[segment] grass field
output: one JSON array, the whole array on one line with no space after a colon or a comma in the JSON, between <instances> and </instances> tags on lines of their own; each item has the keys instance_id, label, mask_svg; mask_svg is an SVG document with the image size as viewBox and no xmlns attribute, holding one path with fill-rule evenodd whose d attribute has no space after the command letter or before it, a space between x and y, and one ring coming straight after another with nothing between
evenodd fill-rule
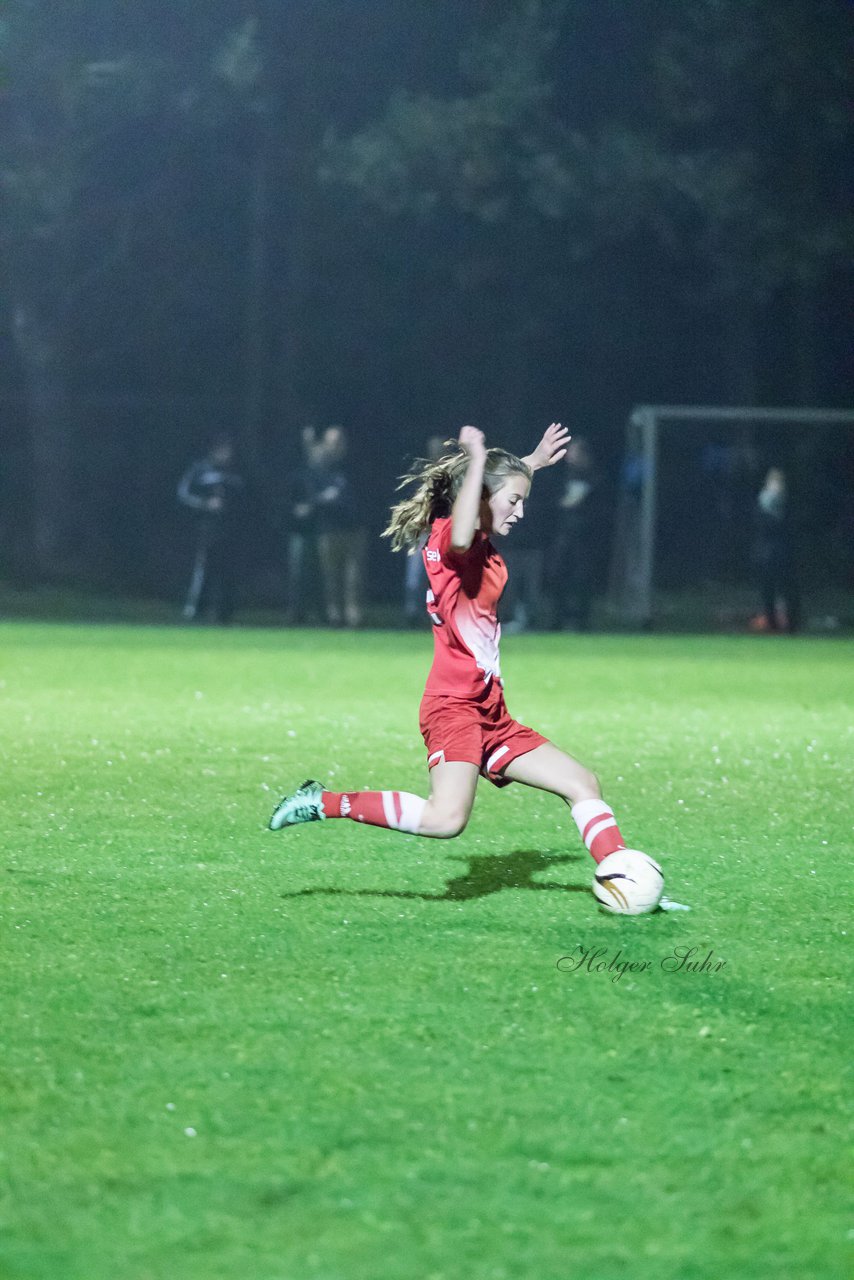
<instances>
[{"instance_id":1,"label":"grass field","mask_svg":"<svg viewBox=\"0 0 854 1280\"><path fill-rule=\"evenodd\" d=\"M849 1170L851 857L854 846L854 643L823 639L528 636L504 642L509 707L597 770L627 838L664 862L669 896L692 909L622 920L599 912L588 890L592 865L562 804L536 792L482 786L472 823L456 842L428 842L339 821L273 835L264 826L279 792L314 774L340 787L391 786L423 792L425 772L416 714L431 643L426 635L30 625L0 626L3 861L0 1096L0 1277L4 1280L701 1280L737 1277L824 1280L849 1274L852 1222L843 1187ZM694 972L667 958L687 947L707 966Z\"/></svg>"}]
</instances>

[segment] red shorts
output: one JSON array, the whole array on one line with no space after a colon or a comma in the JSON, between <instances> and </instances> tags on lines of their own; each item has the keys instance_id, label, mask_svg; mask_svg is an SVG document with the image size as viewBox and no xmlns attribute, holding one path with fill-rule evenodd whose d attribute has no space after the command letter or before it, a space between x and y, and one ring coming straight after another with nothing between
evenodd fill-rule
<instances>
[{"instance_id":1,"label":"red shorts","mask_svg":"<svg viewBox=\"0 0 854 1280\"><path fill-rule=\"evenodd\" d=\"M482 776L497 786L506 786L513 780L502 777L503 769L514 759L548 742L544 736L512 719L507 710L501 686L495 681L483 701L474 701L439 695L424 695L420 708L420 728L427 748L429 769L442 762L465 762L477 765Z\"/></svg>"}]
</instances>

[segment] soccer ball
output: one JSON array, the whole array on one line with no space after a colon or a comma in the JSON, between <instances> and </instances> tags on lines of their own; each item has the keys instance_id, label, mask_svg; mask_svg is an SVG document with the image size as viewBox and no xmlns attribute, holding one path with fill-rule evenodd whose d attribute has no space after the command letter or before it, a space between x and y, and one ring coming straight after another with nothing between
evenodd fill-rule
<instances>
[{"instance_id":1,"label":"soccer ball","mask_svg":"<svg viewBox=\"0 0 854 1280\"><path fill-rule=\"evenodd\" d=\"M649 855L637 850L621 849L607 856L598 864L592 885L593 893L599 904L612 913L633 915L653 912L658 906L663 892L664 880L661 868Z\"/></svg>"}]
</instances>

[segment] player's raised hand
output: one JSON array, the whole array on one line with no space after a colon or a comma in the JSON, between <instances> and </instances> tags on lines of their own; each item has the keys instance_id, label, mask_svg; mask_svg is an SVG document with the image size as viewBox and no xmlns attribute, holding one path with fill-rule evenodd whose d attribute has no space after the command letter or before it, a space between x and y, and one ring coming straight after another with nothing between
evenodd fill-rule
<instances>
[{"instance_id":1,"label":"player's raised hand","mask_svg":"<svg viewBox=\"0 0 854 1280\"><path fill-rule=\"evenodd\" d=\"M485 459L486 453L485 438L484 433L474 426L466 425L461 429L458 440L459 444L472 460L480 460Z\"/></svg>"},{"instance_id":2,"label":"player's raised hand","mask_svg":"<svg viewBox=\"0 0 854 1280\"><path fill-rule=\"evenodd\" d=\"M571 438L569 431L559 423L552 423L545 432L541 440L535 449L525 460L535 471L553 465L566 456L567 446Z\"/></svg>"}]
</instances>

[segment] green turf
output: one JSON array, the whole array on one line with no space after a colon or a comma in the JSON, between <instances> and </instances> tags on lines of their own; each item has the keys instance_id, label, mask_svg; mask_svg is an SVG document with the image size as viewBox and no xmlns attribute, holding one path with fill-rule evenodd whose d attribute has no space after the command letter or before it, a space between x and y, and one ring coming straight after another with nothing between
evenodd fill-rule
<instances>
[{"instance_id":1,"label":"green turf","mask_svg":"<svg viewBox=\"0 0 854 1280\"><path fill-rule=\"evenodd\" d=\"M509 707L597 770L628 839L664 860L670 896L693 910L627 920L600 914L587 890L592 866L561 803L531 790L482 788L470 828L455 842L433 842L332 822L274 835L263 829L279 790L313 774L342 787L391 786L423 792L425 773L416 715L430 639L420 634L189 630L10 624L0 627L3 850L0 1273L4 1280L617 1280L843 1277L851 1239L846 1207L849 993L854 730L854 645L846 640L530 636L504 643ZM566 971L581 946L613 963L649 961L644 971ZM662 960L684 946L725 966L699 973L665 971Z\"/></svg>"}]
</instances>

